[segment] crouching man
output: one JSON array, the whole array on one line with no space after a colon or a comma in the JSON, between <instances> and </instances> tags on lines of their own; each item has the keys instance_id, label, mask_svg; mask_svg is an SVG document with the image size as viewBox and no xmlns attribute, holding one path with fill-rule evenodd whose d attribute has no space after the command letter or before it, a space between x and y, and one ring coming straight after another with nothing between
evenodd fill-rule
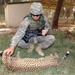
<instances>
[{"instance_id":1,"label":"crouching man","mask_svg":"<svg viewBox=\"0 0 75 75\"><path fill-rule=\"evenodd\" d=\"M34 43L34 36L31 36L29 39L29 37L30 34L28 32L29 31L33 31L34 33L37 29L39 34L39 30L41 33L41 35L36 34L37 38L36 36L37 40L36 40L38 43L38 45L35 50L36 50L39 55L44 56L44 54L42 50L42 49L46 49L50 47L55 41L55 37L52 35L48 35L48 33L50 30L50 25L47 19L43 14L43 11L42 4L38 2L33 2L30 7L29 12L30 13L26 16L25 16L18 29L16 33L12 39L11 38L11 43L9 48L5 49L3 52L3 54L7 54L5 53L12 55L14 51L16 46L20 47L21 48L28 48L28 52L32 52L34 48L33 41ZM29 35L28 35L26 34L28 33Z\"/></svg>"}]
</instances>

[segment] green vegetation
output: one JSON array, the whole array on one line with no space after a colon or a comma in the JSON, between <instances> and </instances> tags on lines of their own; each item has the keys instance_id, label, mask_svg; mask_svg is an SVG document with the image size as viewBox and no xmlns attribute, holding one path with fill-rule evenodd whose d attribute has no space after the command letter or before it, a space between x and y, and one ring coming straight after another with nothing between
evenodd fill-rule
<instances>
[{"instance_id":1,"label":"green vegetation","mask_svg":"<svg viewBox=\"0 0 75 75\"><path fill-rule=\"evenodd\" d=\"M70 51L70 55L69 56L63 63L63 64L57 67L52 67L45 69L35 71L27 72L14 72L7 70L4 66L2 62L1 57L0 58L0 75L75 75L75 40L71 40L67 39L64 33L60 31L56 31L52 33L55 34L56 32L56 35L54 35L56 38L56 40L53 46L46 50L44 50L42 51L46 54L45 55L53 54L57 52L57 54L58 54L60 58L59 61L61 60L61 59L67 51ZM0 50L3 50L9 47L10 43L10 40L13 35L12 34L8 35L10 34L6 35L8 34L3 34L1 35L0 36ZM34 49L33 53L27 53L27 48L26 50L24 49L16 48L15 53L12 55L15 56L18 50L19 51L21 52L21 57L27 57L36 58L40 57ZM74 31L73 34L75 33Z\"/></svg>"}]
</instances>

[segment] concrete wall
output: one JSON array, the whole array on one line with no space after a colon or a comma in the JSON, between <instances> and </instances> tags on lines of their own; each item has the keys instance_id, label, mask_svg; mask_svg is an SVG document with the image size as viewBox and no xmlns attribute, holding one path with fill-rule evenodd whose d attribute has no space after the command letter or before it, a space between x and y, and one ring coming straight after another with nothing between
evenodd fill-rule
<instances>
[{"instance_id":1,"label":"concrete wall","mask_svg":"<svg viewBox=\"0 0 75 75\"><path fill-rule=\"evenodd\" d=\"M29 10L31 3L22 3L20 4L8 4L5 8L5 16L6 26L9 27L18 27L23 19L25 15L27 15L29 12Z\"/></svg>"}]
</instances>

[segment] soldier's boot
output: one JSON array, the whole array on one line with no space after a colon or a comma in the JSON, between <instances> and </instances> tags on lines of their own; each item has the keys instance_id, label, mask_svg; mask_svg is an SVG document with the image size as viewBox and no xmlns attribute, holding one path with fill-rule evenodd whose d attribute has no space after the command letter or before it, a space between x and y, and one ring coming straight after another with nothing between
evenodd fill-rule
<instances>
[{"instance_id":1,"label":"soldier's boot","mask_svg":"<svg viewBox=\"0 0 75 75\"><path fill-rule=\"evenodd\" d=\"M34 49L34 45L32 43L28 49L28 53L32 53L33 49Z\"/></svg>"},{"instance_id":2,"label":"soldier's boot","mask_svg":"<svg viewBox=\"0 0 75 75\"><path fill-rule=\"evenodd\" d=\"M39 44L36 48L37 53L41 56L44 56L44 54Z\"/></svg>"}]
</instances>

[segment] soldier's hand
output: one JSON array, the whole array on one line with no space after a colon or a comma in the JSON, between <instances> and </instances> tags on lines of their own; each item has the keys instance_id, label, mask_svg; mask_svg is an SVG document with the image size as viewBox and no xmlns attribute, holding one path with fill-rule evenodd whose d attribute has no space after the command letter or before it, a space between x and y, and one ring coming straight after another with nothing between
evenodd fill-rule
<instances>
[{"instance_id":1,"label":"soldier's hand","mask_svg":"<svg viewBox=\"0 0 75 75\"><path fill-rule=\"evenodd\" d=\"M44 37L47 33L47 30L42 30L42 34Z\"/></svg>"},{"instance_id":2,"label":"soldier's hand","mask_svg":"<svg viewBox=\"0 0 75 75\"><path fill-rule=\"evenodd\" d=\"M14 46L12 46L4 50L3 55L7 54L8 55L12 55L14 52Z\"/></svg>"}]
</instances>

